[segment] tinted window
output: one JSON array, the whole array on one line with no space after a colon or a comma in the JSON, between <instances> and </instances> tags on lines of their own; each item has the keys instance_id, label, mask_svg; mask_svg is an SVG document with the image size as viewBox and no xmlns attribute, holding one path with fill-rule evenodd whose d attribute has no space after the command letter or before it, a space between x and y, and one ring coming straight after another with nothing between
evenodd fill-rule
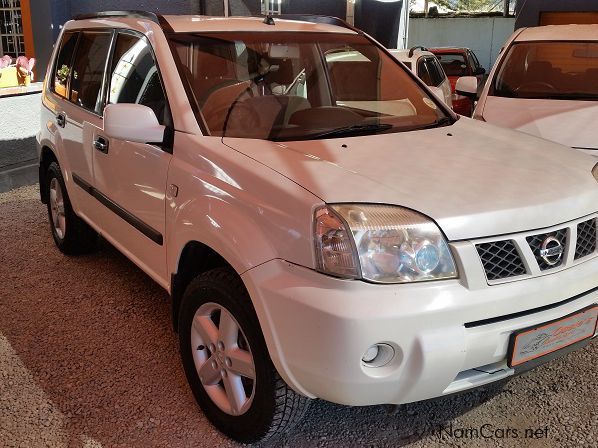
<instances>
[{"instance_id":1,"label":"tinted window","mask_svg":"<svg viewBox=\"0 0 598 448\"><path fill-rule=\"evenodd\" d=\"M564 99L598 100L598 43L566 41L568 42L541 42L519 43L512 46L500 68L496 77L494 95L510 97Z\"/></svg>"},{"instance_id":2,"label":"tinted window","mask_svg":"<svg viewBox=\"0 0 598 448\"><path fill-rule=\"evenodd\" d=\"M469 73L467 69L467 63L464 55L460 53L450 54L444 53L442 54L438 54L437 56L441 63L444 70L448 76L467 76Z\"/></svg>"},{"instance_id":3,"label":"tinted window","mask_svg":"<svg viewBox=\"0 0 598 448\"><path fill-rule=\"evenodd\" d=\"M480 68L481 66L477 57L472 51L469 51L468 53L469 57L472 62L471 64L474 70Z\"/></svg>"},{"instance_id":4,"label":"tinted window","mask_svg":"<svg viewBox=\"0 0 598 448\"><path fill-rule=\"evenodd\" d=\"M59 95L65 98L67 97L67 89L69 74L70 74L72 57L76 46L78 33L65 33L63 36L60 49L57 56L54 68L54 73L52 81L52 90Z\"/></svg>"},{"instance_id":5,"label":"tinted window","mask_svg":"<svg viewBox=\"0 0 598 448\"><path fill-rule=\"evenodd\" d=\"M444 73L438 63L436 59L431 57L427 57L419 59L418 64L418 76L423 80L426 85L435 87L440 85L443 81L445 77Z\"/></svg>"},{"instance_id":6,"label":"tinted window","mask_svg":"<svg viewBox=\"0 0 598 448\"><path fill-rule=\"evenodd\" d=\"M443 68L440 63L438 59L434 57L435 58L431 58L431 63L435 70L436 76L437 76L438 84L436 85L440 85L446 78L446 75Z\"/></svg>"},{"instance_id":7,"label":"tinted window","mask_svg":"<svg viewBox=\"0 0 598 448\"><path fill-rule=\"evenodd\" d=\"M140 104L150 107L155 113L160 123L164 123L166 104L165 96L157 67L149 44L145 39L128 34L119 34L116 45L112 63L109 96L109 104L119 103Z\"/></svg>"},{"instance_id":8,"label":"tinted window","mask_svg":"<svg viewBox=\"0 0 598 448\"><path fill-rule=\"evenodd\" d=\"M83 32L80 37L74 61L71 78L70 100L74 103L91 111L98 111L98 106L99 95L102 85L104 71L111 39L111 33L107 32Z\"/></svg>"}]
</instances>

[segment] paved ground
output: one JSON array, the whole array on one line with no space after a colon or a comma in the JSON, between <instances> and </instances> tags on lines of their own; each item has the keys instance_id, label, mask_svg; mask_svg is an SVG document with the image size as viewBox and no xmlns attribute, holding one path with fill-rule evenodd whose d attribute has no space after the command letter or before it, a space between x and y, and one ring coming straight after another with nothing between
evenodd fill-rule
<instances>
[{"instance_id":1,"label":"paved ground","mask_svg":"<svg viewBox=\"0 0 598 448\"><path fill-rule=\"evenodd\" d=\"M34 159L36 158L35 136L39 130L40 122L39 122L41 99L41 94L33 94L3 98L0 97L0 170L6 169L10 165Z\"/></svg>"},{"instance_id":2,"label":"paved ground","mask_svg":"<svg viewBox=\"0 0 598 448\"><path fill-rule=\"evenodd\" d=\"M168 295L108 244L103 244L98 254L76 258L63 257L53 246L43 208L39 203L35 186L0 194L0 411L0 447L223 447L236 446L212 429L196 406L188 388L178 359L176 339L170 328ZM292 435L268 446L307 447L396 447L459 446L482 447L598 447L598 342L585 349L515 379L500 388L490 388L435 402L409 405L393 415L387 414L384 407L348 408L321 402L314 403L311 414ZM535 430L543 438L522 440L528 428Z\"/></svg>"},{"instance_id":3,"label":"paved ground","mask_svg":"<svg viewBox=\"0 0 598 448\"><path fill-rule=\"evenodd\" d=\"M2 97L0 91L0 193L20 186L34 184L37 180L37 157L35 136L39 130L40 122L40 104L41 98L40 94L36 94L7 97Z\"/></svg>"},{"instance_id":4,"label":"paved ground","mask_svg":"<svg viewBox=\"0 0 598 448\"><path fill-rule=\"evenodd\" d=\"M10 96L21 95L30 93L41 92L43 87L43 82L35 82L27 86L5 87L0 89L0 98Z\"/></svg>"}]
</instances>

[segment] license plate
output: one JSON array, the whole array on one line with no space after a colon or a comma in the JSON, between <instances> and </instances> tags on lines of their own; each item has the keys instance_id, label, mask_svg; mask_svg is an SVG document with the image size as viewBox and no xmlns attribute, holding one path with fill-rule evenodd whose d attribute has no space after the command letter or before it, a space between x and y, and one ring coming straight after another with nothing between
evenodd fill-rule
<instances>
[{"instance_id":1,"label":"license plate","mask_svg":"<svg viewBox=\"0 0 598 448\"><path fill-rule=\"evenodd\" d=\"M513 367L546 355L593 336L595 332L598 318L598 306L593 306L562 318L536 326L521 330L512 334L509 347L509 366Z\"/></svg>"}]
</instances>

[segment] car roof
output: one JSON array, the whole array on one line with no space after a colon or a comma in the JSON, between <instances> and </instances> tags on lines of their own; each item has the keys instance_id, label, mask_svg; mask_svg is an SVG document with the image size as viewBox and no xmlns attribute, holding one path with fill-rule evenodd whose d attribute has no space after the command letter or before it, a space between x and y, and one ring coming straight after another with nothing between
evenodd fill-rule
<instances>
[{"instance_id":1,"label":"car roof","mask_svg":"<svg viewBox=\"0 0 598 448\"><path fill-rule=\"evenodd\" d=\"M465 52L470 51L470 49L466 47L435 47L433 48L428 48L429 51L435 53L435 52L442 53L461 53Z\"/></svg>"},{"instance_id":2,"label":"car roof","mask_svg":"<svg viewBox=\"0 0 598 448\"><path fill-rule=\"evenodd\" d=\"M344 27L323 23L314 23L305 21L273 18L274 25L270 25L266 23L263 17L225 17L203 16L178 16L168 15L163 17L175 32L207 32L230 31L267 32L283 31L300 32L315 32L356 34L356 32Z\"/></svg>"},{"instance_id":3,"label":"car roof","mask_svg":"<svg viewBox=\"0 0 598 448\"><path fill-rule=\"evenodd\" d=\"M344 26L340 26L341 21L333 18L328 18L330 23L316 23L308 18L304 20L273 18L267 23L264 17L223 17L196 15L170 15L160 16L140 11L117 11L77 16L74 21L69 22L69 29L83 28L88 24L96 25L100 24L112 26L127 26L133 22L146 21L157 23L166 31L173 32L222 32L231 31L254 32L275 32L279 31L302 32L315 32L353 34L357 34L357 30ZM339 25L332 24L336 21Z\"/></svg>"},{"instance_id":4,"label":"car roof","mask_svg":"<svg viewBox=\"0 0 598 448\"><path fill-rule=\"evenodd\" d=\"M412 61L417 59L422 56L430 56L434 57L434 54L429 51L418 49L414 50L412 57L409 57L410 49L392 49L388 51L399 60L402 61Z\"/></svg>"},{"instance_id":5,"label":"car roof","mask_svg":"<svg viewBox=\"0 0 598 448\"><path fill-rule=\"evenodd\" d=\"M591 25L552 25L526 28L521 32L517 36L514 40L515 42L534 41L576 41L583 40L598 41L598 23Z\"/></svg>"}]
</instances>

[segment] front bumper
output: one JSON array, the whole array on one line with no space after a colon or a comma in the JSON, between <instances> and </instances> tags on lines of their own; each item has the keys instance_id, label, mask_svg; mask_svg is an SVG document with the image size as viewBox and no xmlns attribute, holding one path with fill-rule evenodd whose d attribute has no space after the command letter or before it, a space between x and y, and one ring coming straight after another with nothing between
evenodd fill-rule
<instances>
[{"instance_id":1,"label":"front bumper","mask_svg":"<svg viewBox=\"0 0 598 448\"><path fill-rule=\"evenodd\" d=\"M399 404L439 397L479 386L513 375L515 371L507 367L506 361L509 338L513 331L556 319L598 302L598 256L587 261L550 275L491 286L474 285L466 279L399 285L382 285L334 278L279 260L273 260L246 272L242 276L254 303L273 362L284 380L298 392L310 397L348 405ZM395 358L388 366L377 368L366 367L361 360L368 347L376 343L389 344L395 349Z\"/></svg>"}]
</instances>

